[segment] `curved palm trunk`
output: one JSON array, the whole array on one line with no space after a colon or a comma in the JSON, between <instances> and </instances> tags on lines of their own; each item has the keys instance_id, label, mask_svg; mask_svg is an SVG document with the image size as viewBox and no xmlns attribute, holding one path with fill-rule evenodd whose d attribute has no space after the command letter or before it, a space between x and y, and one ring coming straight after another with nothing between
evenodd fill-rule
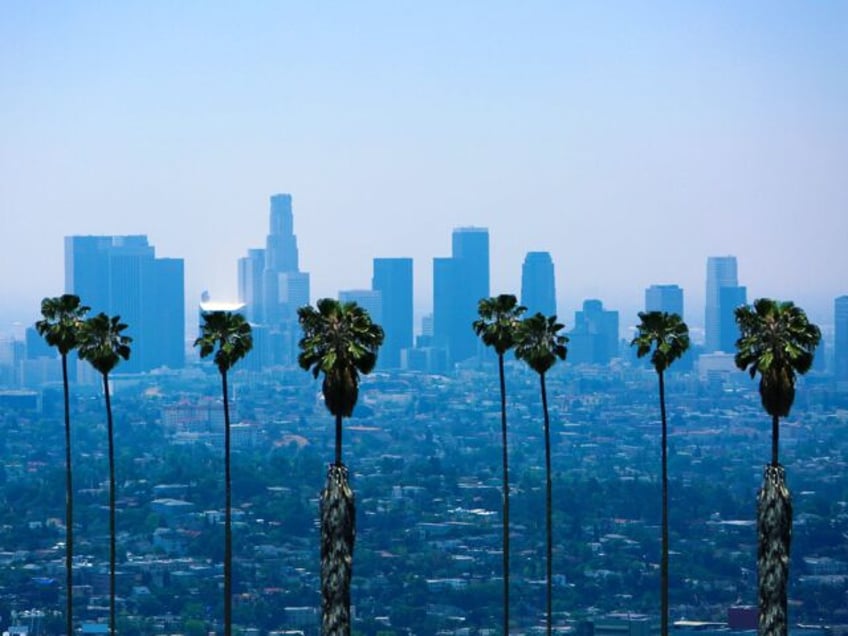
<instances>
[{"instance_id":1,"label":"curved palm trunk","mask_svg":"<svg viewBox=\"0 0 848 636\"><path fill-rule=\"evenodd\" d=\"M552 630L552 549L553 545L552 528L552 492L551 459L550 428L545 378L545 374L540 374L541 395L544 417L546 478L546 605L546 632L550 636Z\"/></svg>"},{"instance_id":2,"label":"curved palm trunk","mask_svg":"<svg viewBox=\"0 0 848 636\"><path fill-rule=\"evenodd\" d=\"M109 630L112 635L116 635L116 590L115 581L116 559L116 498L113 422L108 376L104 372L103 377L105 400L107 415L108 450L109 472L109 520L110 534L109 573L110 607Z\"/></svg>"},{"instance_id":3,"label":"curved palm trunk","mask_svg":"<svg viewBox=\"0 0 848 636\"><path fill-rule=\"evenodd\" d=\"M355 533L355 496L348 482L348 469L339 462L329 466L326 484L321 496L321 552L322 636L349 636L351 628L350 603L350 591Z\"/></svg>"},{"instance_id":4,"label":"curved palm trunk","mask_svg":"<svg viewBox=\"0 0 848 636\"><path fill-rule=\"evenodd\" d=\"M72 467L69 392L67 358L67 354L61 355L62 365L64 401L65 451L66 485L66 553L65 557L66 575L66 633L69 635L73 634L73 573L72 569L73 561L73 500Z\"/></svg>"},{"instance_id":5,"label":"curved palm trunk","mask_svg":"<svg viewBox=\"0 0 848 636\"><path fill-rule=\"evenodd\" d=\"M224 435L225 469L225 542L224 565L224 630L225 636L231 636L232 630L232 529L231 506L230 424L227 373L222 371L222 384L225 427Z\"/></svg>"},{"instance_id":6,"label":"curved palm trunk","mask_svg":"<svg viewBox=\"0 0 848 636\"><path fill-rule=\"evenodd\" d=\"M668 508L668 484L667 423L665 403L664 373L658 372L661 419L661 459L662 501L661 542L661 636L668 636L669 630L669 531Z\"/></svg>"},{"instance_id":7,"label":"curved palm trunk","mask_svg":"<svg viewBox=\"0 0 848 636\"><path fill-rule=\"evenodd\" d=\"M787 596L792 520L792 510L791 497L785 482L785 471L781 465L767 465L764 470L763 485L758 497L758 575L759 621L758 632L760 636L785 636L788 632L788 609Z\"/></svg>"},{"instance_id":8,"label":"curved palm trunk","mask_svg":"<svg viewBox=\"0 0 848 636\"><path fill-rule=\"evenodd\" d=\"M498 360L501 408L502 458L503 521L503 606L504 610L503 621L503 635L509 635L510 593L510 544L509 529L510 519L509 496L508 451L506 406L504 361L503 354L498 354Z\"/></svg>"}]
</instances>

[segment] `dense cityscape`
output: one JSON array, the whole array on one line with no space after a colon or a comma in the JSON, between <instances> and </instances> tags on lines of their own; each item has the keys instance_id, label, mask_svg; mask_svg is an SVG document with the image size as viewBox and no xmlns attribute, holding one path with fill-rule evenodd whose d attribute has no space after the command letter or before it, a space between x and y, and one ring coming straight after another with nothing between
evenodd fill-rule
<instances>
[{"instance_id":1,"label":"dense cityscape","mask_svg":"<svg viewBox=\"0 0 848 636\"><path fill-rule=\"evenodd\" d=\"M231 373L234 533L233 622L244 635L317 634L319 622L318 497L333 445L332 425L317 381L298 367L298 308L311 302L310 276L299 268L291 195L272 195L266 247L251 249L238 261L238 299L203 298L186 316L182 259L157 257L146 236L68 236L65 241L65 289L96 310L120 315L132 340L132 355L111 374L117 460L117 597L120 634L207 634L221 629L223 565L223 423L218 372L210 361L198 359L190 324L217 310L237 312L252 325L253 348ZM374 258L371 289L339 290L338 300L358 302L386 332L375 371L363 379L354 416L344 425L345 455L357 497L357 533L351 601L355 634L498 634L502 606L499 402L496 359L471 328L479 299L490 296L488 230L463 226L453 232L450 256L433 258L433 312L413 326L412 258ZM660 551L659 438L656 374L647 361L637 358L616 312L589 298L568 323L568 357L548 373L554 496L553 620L556 633L645 635L657 631ZM704 334L669 372L670 614L676 631L744 631L756 628L756 493L768 454L770 430L754 381L736 367L733 354L739 334L733 310L753 300L738 280L736 257L718 256L707 259ZM7 458L1 467L0 628L17 635L64 634L62 374L57 354L31 326L22 337L0 341L0 447ZM840 296L811 371L801 379L791 416L782 423L781 448L795 507L789 590L791 632L840 633L848 623L848 434L848 296ZM538 377L510 355L506 364L510 467L512 634L544 633L544 483ZM105 633L109 601L106 457L102 391L95 370L74 357L70 368L75 501L74 610L78 633ZM531 313L556 314L555 267L548 252L530 251L524 262L519 300ZM684 314L682 288L664 281L645 289L645 310Z\"/></svg>"}]
</instances>

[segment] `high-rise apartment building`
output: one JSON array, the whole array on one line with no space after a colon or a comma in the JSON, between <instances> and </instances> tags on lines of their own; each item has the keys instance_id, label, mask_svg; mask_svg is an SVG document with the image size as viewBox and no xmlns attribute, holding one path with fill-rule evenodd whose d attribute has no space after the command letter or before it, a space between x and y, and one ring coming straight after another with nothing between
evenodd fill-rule
<instances>
[{"instance_id":1,"label":"high-rise apartment building","mask_svg":"<svg viewBox=\"0 0 848 636\"><path fill-rule=\"evenodd\" d=\"M475 355L479 341L471 326L477 314L479 299L489 297L489 237L487 228L466 227L454 229L452 237L452 256L448 258L434 258L434 344L447 348L449 360L453 363L463 361Z\"/></svg>"},{"instance_id":2,"label":"high-rise apartment building","mask_svg":"<svg viewBox=\"0 0 848 636\"><path fill-rule=\"evenodd\" d=\"M725 287L738 287L737 270L737 262L735 256L727 256L723 257L709 257L707 261L707 273L705 307L705 353L722 350L723 340L726 344L727 338L722 338L722 324L729 325L728 314L732 314L735 306L721 305L721 289ZM732 298L728 295L727 300Z\"/></svg>"},{"instance_id":3,"label":"high-rise apartment building","mask_svg":"<svg viewBox=\"0 0 848 636\"><path fill-rule=\"evenodd\" d=\"M837 380L844 381L848 381L848 295L844 295L835 299L834 304L834 372Z\"/></svg>"},{"instance_id":4,"label":"high-rise apartment building","mask_svg":"<svg viewBox=\"0 0 848 636\"><path fill-rule=\"evenodd\" d=\"M382 302L382 326L386 335L378 357L378 366L385 369L401 367L401 350L413 347L413 260L409 258L374 258L373 264L372 289L380 293Z\"/></svg>"},{"instance_id":5,"label":"high-rise apartment building","mask_svg":"<svg viewBox=\"0 0 848 636\"><path fill-rule=\"evenodd\" d=\"M672 314L677 314L683 319L684 309L683 290L677 285L655 285L648 287L645 291L645 312L657 311Z\"/></svg>"},{"instance_id":6,"label":"high-rise apartment building","mask_svg":"<svg viewBox=\"0 0 848 636\"><path fill-rule=\"evenodd\" d=\"M556 315L556 298L554 265L549 252L527 252L522 268L521 289L521 299L520 304L527 308L527 315L532 315L539 312L547 316Z\"/></svg>"},{"instance_id":7,"label":"high-rise apartment building","mask_svg":"<svg viewBox=\"0 0 848 636\"><path fill-rule=\"evenodd\" d=\"M129 326L125 333L133 338L132 353L129 360L121 364L121 371L129 373L147 371L161 367L181 368L185 361L185 321L184 268L183 259L156 258L154 247L148 244L146 235L130 236L71 236L65 238L65 292L79 295L83 304L90 306L92 314L104 312L110 315L118 315Z\"/></svg>"}]
</instances>

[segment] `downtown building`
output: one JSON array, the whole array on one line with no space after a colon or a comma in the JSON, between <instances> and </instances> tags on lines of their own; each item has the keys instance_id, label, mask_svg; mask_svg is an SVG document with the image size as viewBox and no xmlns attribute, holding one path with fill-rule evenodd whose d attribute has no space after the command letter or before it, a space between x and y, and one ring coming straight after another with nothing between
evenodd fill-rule
<instances>
[{"instance_id":1,"label":"downtown building","mask_svg":"<svg viewBox=\"0 0 848 636\"><path fill-rule=\"evenodd\" d=\"M293 226L292 198L290 194L275 194L270 197L269 232L266 238L265 248L252 248L238 262L238 301L244 305L244 313L252 328L254 335L254 349L251 353L251 367L258 368L278 364L293 364L296 360L298 343L301 333L297 318L297 309L310 301L310 275L299 270L299 252Z\"/></svg>"},{"instance_id":2,"label":"downtown building","mask_svg":"<svg viewBox=\"0 0 848 636\"><path fill-rule=\"evenodd\" d=\"M70 236L65 238L65 291L80 297L82 303L91 308L89 316L102 312L111 316L118 315L128 327L124 333L132 338L130 359L120 363L117 371L121 373L137 373L165 367L175 369L183 368L185 361L185 314L184 263L182 259L156 257L154 248L145 235L126 236Z\"/></svg>"},{"instance_id":3,"label":"downtown building","mask_svg":"<svg viewBox=\"0 0 848 636\"><path fill-rule=\"evenodd\" d=\"M709 257L707 261L707 270L705 308L705 353L712 353L718 351L733 353L739 334L734 312L736 308L747 303L747 289L738 285L736 256L725 256L723 257Z\"/></svg>"},{"instance_id":4,"label":"downtown building","mask_svg":"<svg viewBox=\"0 0 848 636\"><path fill-rule=\"evenodd\" d=\"M488 228L462 227L454 230L452 236L452 257L438 257L433 259L433 346L445 349L449 365L467 360L477 354L479 341L471 325L478 315L479 300L490 296L489 259L489 241Z\"/></svg>"},{"instance_id":5,"label":"downtown building","mask_svg":"<svg viewBox=\"0 0 848 636\"><path fill-rule=\"evenodd\" d=\"M540 312L546 316L557 315L554 265L550 253L546 252L528 252L522 265L521 288L521 297L520 304L526 308L526 315L530 316Z\"/></svg>"},{"instance_id":6,"label":"downtown building","mask_svg":"<svg viewBox=\"0 0 848 636\"><path fill-rule=\"evenodd\" d=\"M844 382L848 382L848 295L844 295L835 299L834 304L834 374L837 381Z\"/></svg>"},{"instance_id":7,"label":"downtown building","mask_svg":"<svg viewBox=\"0 0 848 636\"><path fill-rule=\"evenodd\" d=\"M413 347L413 262L412 258L374 258L373 263L372 290L380 295L381 317L379 323L383 327L385 338L379 352L377 365L379 369L401 369L402 353Z\"/></svg>"}]
</instances>

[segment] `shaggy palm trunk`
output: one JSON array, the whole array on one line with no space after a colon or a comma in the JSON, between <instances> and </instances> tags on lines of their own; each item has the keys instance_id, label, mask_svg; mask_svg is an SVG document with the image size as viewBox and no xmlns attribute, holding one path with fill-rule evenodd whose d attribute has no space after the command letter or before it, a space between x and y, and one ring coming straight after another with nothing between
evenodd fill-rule
<instances>
[{"instance_id":1,"label":"shaggy palm trunk","mask_svg":"<svg viewBox=\"0 0 848 636\"><path fill-rule=\"evenodd\" d=\"M224 636L231 636L232 630L232 533L231 500L230 420L229 411L227 372L221 372L222 382L224 416L225 488L225 542L224 565Z\"/></svg>"},{"instance_id":2,"label":"shaggy palm trunk","mask_svg":"<svg viewBox=\"0 0 848 636\"><path fill-rule=\"evenodd\" d=\"M325 488L321 494L321 560L322 636L349 636L351 627L350 604L350 592L355 531L355 496L348 482L348 472L346 467L339 462L329 466Z\"/></svg>"},{"instance_id":3,"label":"shaggy palm trunk","mask_svg":"<svg viewBox=\"0 0 848 636\"><path fill-rule=\"evenodd\" d=\"M506 405L504 363L503 354L498 355L501 410L502 458L503 521L503 606L504 610L503 617L503 634L509 634L510 594L510 556L509 527L510 519L509 496L508 451Z\"/></svg>"},{"instance_id":4,"label":"shaggy palm trunk","mask_svg":"<svg viewBox=\"0 0 848 636\"><path fill-rule=\"evenodd\" d=\"M66 633L70 635L74 634L73 627L73 573L72 569L73 559L73 500L72 467L69 394L67 360L67 354L62 354L62 365L64 400L65 451L66 485L66 553L65 557L66 575Z\"/></svg>"},{"instance_id":5,"label":"shaggy palm trunk","mask_svg":"<svg viewBox=\"0 0 848 636\"><path fill-rule=\"evenodd\" d=\"M113 422L110 394L107 374L103 373L103 377L105 400L107 416L108 451L109 473L109 524L110 528L109 577L110 600L109 619L109 629L112 636L116 635L116 592L115 581L116 559L116 498Z\"/></svg>"},{"instance_id":6,"label":"shaggy palm trunk","mask_svg":"<svg viewBox=\"0 0 848 636\"><path fill-rule=\"evenodd\" d=\"M790 494L785 482L785 470L780 464L773 463L765 467L763 485L758 497L758 579L759 601L759 623L758 632L760 636L785 636L788 632L788 611L787 596L792 518L792 507Z\"/></svg>"},{"instance_id":7,"label":"shaggy palm trunk","mask_svg":"<svg viewBox=\"0 0 848 636\"><path fill-rule=\"evenodd\" d=\"M552 630L552 548L553 544L552 531L552 489L550 432L548 406L546 391L545 375L540 373L541 395L544 417L545 452L546 472L546 597L546 632L550 636Z\"/></svg>"},{"instance_id":8,"label":"shaggy palm trunk","mask_svg":"<svg viewBox=\"0 0 848 636\"><path fill-rule=\"evenodd\" d=\"M661 456L662 488L661 553L661 636L668 636L669 630L669 531L668 508L668 464L667 441L667 423L664 392L664 373L658 372L661 416Z\"/></svg>"}]
</instances>

